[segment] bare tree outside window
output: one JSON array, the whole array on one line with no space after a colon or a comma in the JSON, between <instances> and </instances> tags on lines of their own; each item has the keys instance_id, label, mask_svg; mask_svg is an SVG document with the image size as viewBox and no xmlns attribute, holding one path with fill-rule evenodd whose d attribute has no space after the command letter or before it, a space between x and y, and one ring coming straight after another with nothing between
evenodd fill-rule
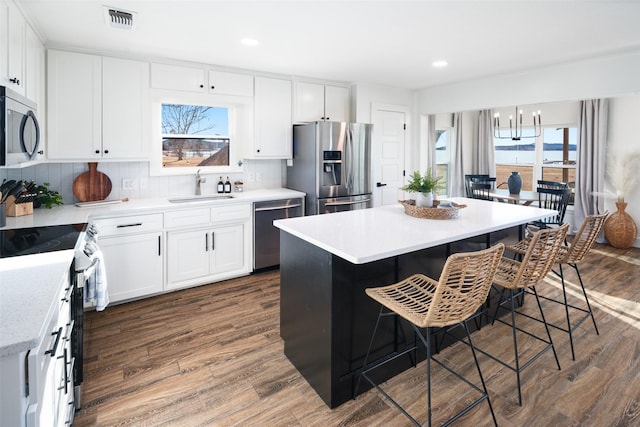
<instances>
[{"instance_id":1,"label":"bare tree outside window","mask_svg":"<svg viewBox=\"0 0 640 427\"><path fill-rule=\"evenodd\" d=\"M228 166L229 139L228 134L228 108L193 105L162 104L163 166L180 167L192 166L213 165ZM214 134L213 129L219 131Z\"/></svg>"}]
</instances>

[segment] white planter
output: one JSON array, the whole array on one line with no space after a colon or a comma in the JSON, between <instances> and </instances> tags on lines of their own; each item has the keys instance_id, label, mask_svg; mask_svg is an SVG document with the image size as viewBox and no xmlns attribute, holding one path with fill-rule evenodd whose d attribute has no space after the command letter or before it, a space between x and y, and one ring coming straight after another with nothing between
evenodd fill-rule
<instances>
[{"instance_id":1,"label":"white planter","mask_svg":"<svg viewBox=\"0 0 640 427\"><path fill-rule=\"evenodd\" d=\"M416 193L416 204L417 206L426 207L433 207L433 193Z\"/></svg>"}]
</instances>

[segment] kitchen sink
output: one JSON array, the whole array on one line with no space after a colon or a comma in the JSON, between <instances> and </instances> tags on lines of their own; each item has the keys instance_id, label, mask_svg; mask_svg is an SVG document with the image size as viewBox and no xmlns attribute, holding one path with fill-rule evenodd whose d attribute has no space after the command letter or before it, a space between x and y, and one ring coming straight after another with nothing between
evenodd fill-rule
<instances>
[{"instance_id":1,"label":"kitchen sink","mask_svg":"<svg viewBox=\"0 0 640 427\"><path fill-rule=\"evenodd\" d=\"M180 197L168 199L169 203L185 203L205 201L229 199L234 197L231 195L207 195L203 196L194 196Z\"/></svg>"}]
</instances>

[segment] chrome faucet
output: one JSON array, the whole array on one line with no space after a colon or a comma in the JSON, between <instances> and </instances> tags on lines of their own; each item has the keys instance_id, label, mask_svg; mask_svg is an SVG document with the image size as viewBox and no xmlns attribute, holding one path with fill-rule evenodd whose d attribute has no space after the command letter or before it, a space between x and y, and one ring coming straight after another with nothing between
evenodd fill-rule
<instances>
[{"instance_id":1,"label":"chrome faucet","mask_svg":"<svg viewBox=\"0 0 640 427\"><path fill-rule=\"evenodd\" d=\"M196 173L196 180L195 195L201 195L201 183L205 183L206 182L206 178L201 177L200 174L200 169L198 169Z\"/></svg>"}]
</instances>

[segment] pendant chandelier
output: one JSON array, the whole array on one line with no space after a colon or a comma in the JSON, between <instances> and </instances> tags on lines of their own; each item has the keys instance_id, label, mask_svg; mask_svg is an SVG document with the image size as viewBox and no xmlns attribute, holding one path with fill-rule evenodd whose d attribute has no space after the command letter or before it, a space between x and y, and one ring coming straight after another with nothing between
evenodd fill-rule
<instances>
[{"instance_id":1,"label":"pendant chandelier","mask_svg":"<svg viewBox=\"0 0 640 427\"><path fill-rule=\"evenodd\" d=\"M514 116L509 116L509 135L502 135L500 128L500 114L496 113L494 116L494 137L500 139L510 139L514 141L518 141L525 138L535 138L541 136L541 115L540 110L533 112L533 135L522 135L522 131L523 111L515 107L515 127L514 124Z\"/></svg>"}]
</instances>

